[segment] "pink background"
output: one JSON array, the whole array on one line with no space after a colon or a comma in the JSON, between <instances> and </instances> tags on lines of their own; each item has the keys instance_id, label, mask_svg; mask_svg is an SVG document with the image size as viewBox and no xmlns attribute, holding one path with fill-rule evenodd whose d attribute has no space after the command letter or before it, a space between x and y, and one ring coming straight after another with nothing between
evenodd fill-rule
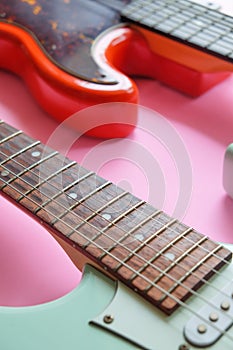
<instances>
[{"instance_id":1,"label":"pink background","mask_svg":"<svg viewBox=\"0 0 233 350\"><path fill-rule=\"evenodd\" d=\"M233 220L233 201L226 194L222 185L223 158L225 150L228 144L233 142L233 78L232 76L200 97L193 99L166 87L155 81L144 79L137 80L140 93L140 104L164 116L171 124L174 130L182 140L190 158L192 169L192 192L190 200L182 219L187 224L216 240L228 242L233 242L232 224ZM46 230L13 205L0 196L0 216L1 220L0 239L0 305L29 305L48 301L63 295L74 288L79 282L81 274L73 265L63 251ZM102 176L128 189L138 196L151 202L156 205L156 199L150 195L154 185L151 181L151 175L144 168L140 157L133 162L127 154L116 152L112 158L108 148L105 157L100 163L92 162L96 147L102 146L105 151L105 145L96 140L83 138L69 150L68 155L73 159L87 165ZM9 73L0 71L0 118L45 143L59 124L40 109L21 80ZM159 158L157 146L147 134L138 129L128 139L133 151L135 142L143 147L145 152L150 152L158 161L164 176L166 188L166 198L162 208L172 215L174 201L179 191L179 183L177 186L177 173L171 158L171 153L164 151L164 158ZM140 117L143 121L143 110ZM174 190L174 178L176 183Z\"/></svg>"}]
</instances>

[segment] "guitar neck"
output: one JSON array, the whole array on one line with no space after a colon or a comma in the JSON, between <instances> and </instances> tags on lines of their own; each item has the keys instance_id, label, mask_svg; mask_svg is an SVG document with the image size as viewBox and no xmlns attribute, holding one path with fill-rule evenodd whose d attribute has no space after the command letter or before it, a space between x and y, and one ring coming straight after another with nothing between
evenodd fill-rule
<instances>
[{"instance_id":1,"label":"guitar neck","mask_svg":"<svg viewBox=\"0 0 233 350\"><path fill-rule=\"evenodd\" d=\"M27 210L42 222L46 223L55 232L75 248L83 253L151 302L170 315L177 307L179 303L190 296L193 289L200 287L206 280L231 259L230 251L187 226L141 200L92 172L85 169L69 159L1 121L0 126L0 188L2 193L12 199L20 206Z\"/></svg>"},{"instance_id":2,"label":"guitar neck","mask_svg":"<svg viewBox=\"0 0 233 350\"><path fill-rule=\"evenodd\" d=\"M134 0L122 10L122 18L123 20L137 25L168 38L194 48L211 55L222 59L231 63L233 62L233 18L225 14L188 0L178 0L174 1L168 0L161 1L161 0Z\"/></svg>"}]
</instances>

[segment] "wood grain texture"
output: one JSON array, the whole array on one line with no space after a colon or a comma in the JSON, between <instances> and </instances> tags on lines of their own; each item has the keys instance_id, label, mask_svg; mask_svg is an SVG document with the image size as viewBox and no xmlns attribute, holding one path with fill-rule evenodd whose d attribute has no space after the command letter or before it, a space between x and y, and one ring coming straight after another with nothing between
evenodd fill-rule
<instances>
[{"instance_id":1,"label":"wood grain texture","mask_svg":"<svg viewBox=\"0 0 233 350\"><path fill-rule=\"evenodd\" d=\"M190 296L225 264L231 259L231 252L189 227L116 186L97 175L83 168L76 163L35 141L23 133L19 133L15 129L3 123L0 126L0 188L2 192L12 198L21 206L25 208L56 232L74 247L82 252L101 266L107 269L111 274L125 283L168 314L172 313L180 304Z\"/></svg>"}]
</instances>

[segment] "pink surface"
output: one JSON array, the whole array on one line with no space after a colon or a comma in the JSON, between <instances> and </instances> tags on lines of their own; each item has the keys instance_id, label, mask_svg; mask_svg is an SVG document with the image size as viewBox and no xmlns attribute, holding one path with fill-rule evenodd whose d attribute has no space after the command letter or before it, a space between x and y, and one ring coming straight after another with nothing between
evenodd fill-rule
<instances>
[{"instance_id":1,"label":"pink surface","mask_svg":"<svg viewBox=\"0 0 233 350\"><path fill-rule=\"evenodd\" d=\"M233 76L199 98L192 99L151 80L137 80L140 93L140 105L150 108L149 113L143 106L140 112L139 128L124 141L99 141L83 137L68 150L69 157L96 171L102 176L131 191L136 195L158 206L173 215L175 204L183 186L187 186L187 193L191 192L191 197L183 198L179 215L184 222L216 240L233 242L232 227L233 202L225 193L222 186L222 173L224 153L227 145L233 141L233 100L232 96ZM1 219L0 270L0 305L26 305L44 302L58 297L66 293L79 283L81 274L72 264L62 250L45 229L0 196ZM57 127L57 123L39 108L22 82L16 77L5 72L0 72L0 118L43 142L47 141ZM162 130L172 129L175 146L183 139L184 150L190 162L192 174L185 164L183 169L178 167L174 148L169 148L168 141L160 140L158 122L162 122ZM187 177L179 182L179 175L185 175L187 171ZM165 119L159 116L156 112L160 113ZM157 185L156 180L162 181ZM151 126L151 133L147 130Z\"/></svg>"}]
</instances>

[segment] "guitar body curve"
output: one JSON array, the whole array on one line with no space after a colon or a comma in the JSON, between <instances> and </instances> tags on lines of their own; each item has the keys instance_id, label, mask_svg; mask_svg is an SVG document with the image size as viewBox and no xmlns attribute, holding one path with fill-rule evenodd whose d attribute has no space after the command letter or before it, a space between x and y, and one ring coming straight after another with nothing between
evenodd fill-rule
<instances>
[{"instance_id":1,"label":"guitar body curve","mask_svg":"<svg viewBox=\"0 0 233 350\"><path fill-rule=\"evenodd\" d=\"M11 71L22 77L35 98L44 110L61 122L75 113L81 110L94 105L109 102L115 102L138 103L138 90L130 75L145 76L158 80L172 87L192 96L198 96L229 75L228 66L216 71L216 60L191 48L187 49L183 46L163 37L142 29L122 23L119 11L95 1L87 0L64 1L60 0L53 2L35 1L5 0L0 3L0 67ZM90 130L88 134L99 137L125 137L133 130L137 120L137 112L134 116L126 117L126 124L117 124L115 116L108 116L109 123ZM131 1L121 0L122 7ZM211 69L206 68L206 61L210 63ZM74 126L80 130L79 125ZM85 125L80 127L85 130ZM204 72L202 67L204 61Z\"/></svg>"},{"instance_id":2,"label":"guitar body curve","mask_svg":"<svg viewBox=\"0 0 233 350\"><path fill-rule=\"evenodd\" d=\"M185 345L190 350L203 348L203 346L194 346L188 343L184 335L185 327L193 316L192 310L200 312L204 300L208 300L212 306L213 294L225 284L230 282L233 270L232 264L231 264L196 296L193 296L187 304L187 308L181 308L171 316L167 316L155 308L127 287L111 279L91 265L86 265L81 283L72 291L66 295L54 301L39 305L26 307L0 307L1 344L4 349L11 350L23 349L28 350L48 349L53 350L72 350L78 348L87 350L100 349L126 350L141 349L159 350L166 349L182 349ZM233 332L232 327L215 342L204 347L205 349L220 350L232 350ZM213 305L214 313L218 312L218 305ZM226 295L222 291L222 299L226 300ZM208 325L208 314L204 316ZM218 329L218 321L215 325ZM200 323L204 321L201 317Z\"/></svg>"},{"instance_id":3,"label":"guitar body curve","mask_svg":"<svg viewBox=\"0 0 233 350\"><path fill-rule=\"evenodd\" d=\"M35 7L30 5L28 1L3 1L0 5L0 13L4 14L4 19L0 20L0 67L11 71L22 77L31 92L44 110L61 122L75 113L90 106L107 102L119 102L138 103L138 93L135 83L111 65L107 60L102 50L98 53L99 61L98 66L93 59L91 52L92 43L98 31L90 36L81 33L81 28L72 28L71 33L76 35L75 39L82 38L76 42L75 54L70 59L71 63L67 61L70 55L69 44L62 42L57 54L53 57L49 51L51 40L56 40L54 46L58 47L64 35L65 28L53 38L49 38L47 44L42 45L47 37L53 36L53 31L54 20L50 18L51 12L64 13L64 6L69 9L69 14L73 7L73 3L80 10L73 18L73 23L83 22L82 17L87 15L89 9L83 1L75 1L67 7L62 0L55 4L40 4L45 8L41 16L35 14ZM102 126L88 133L94 136L107 138L112 137L123 137L129 134L133 129L137 119L137 115L126 125L115 124L109 115L109 125ZM129 30L125 28L120 33L113 30L109 38L108 43L121 35L127 42ZM107 11L104 19L106 26L115 24L112 11ZM40 31L50 24L51 35L45 32L44 36L40 37ZM67 54L60 63L58 59L63 51ZM93 25L98 26L102 16L99 16ZM107 67L103 72L101 65ZM85 125L80 127L85 130ZM64 21L64 26L68 25Z\"/></svg>"},{"instance_id":4,"label":"guitar body curve","mask_svg":"<svg viewBox=\"0 0 233 350\"><path fill-rule=\"evenodd\" d=\"M116 283L103 275L96 270L90 267L86 267L83 278L79 286L67 295L57 300L48 303L35 306L14 308L8 307L0 307L0 323L4 328L4 332L1 337L1 344L4 349L11 350L22 349L27 350L31 349L38 350L44 349L57 350L71 350L80 348L85 350L102 349L121 349L130 350L139 348L122 339L121 339L91 323L92 318L96 316L105 309L114 297L116 287Z\"/></svg>"},{"instance_id":5,"label":"guitar body curve","mask_svg":"<svg viewBox=\"0 0 233 350\"><path fill-rule=\"evenodd\" d=\"M75 113L90 106L107 102L119 102L136 103L138 100L138 94L137 89L133 81L127 78L126 76L111 68L111 72L116 76L117 82L111 85L99 84L82 80L65 72L51 62L30 35L20 27L14 26L4 23L0 23L0 33L4 33L0 38L0 48L1 52L0 61L0 66L15 73L23 79L36 99L45 111L61 122ZM112 125L111 117L109 117L109 125L92 130L91 135L99 137L123 137L129 134L132 130L138 117L135 114L135 121L131 122L132 126L128 125ZM76 125L77 129L80 129L80 125Z\"/></svg>"},{"instance_id":6,"label":"guitar body curve","mask_svg":"<svg viewBox=\"0 0 233 350\"><path fill-rule=\"evenodd\" d=\"M116 280L111 280L102 273L90 268L85 272L82 282L74 291L59 299L49 303L25 308L0 307L1 346L7 350L28 349L44 349L56 350L77 348L76 343L81 343L81 349L132 349L136 348L157 350L168 349L196 349L231 350L233 341L233 280L232 247L227 248L209 239L200 233L121 189L49 148L44 152L45 146L0 120L1 128L1 148L0 189L2 194L15 202L51 231L63 248L74 262L81 263L80 254L95 263ZM72 198L71 193L77 193L77 198ZM60 181L61 174L63 179L61 191ZM105 217L106 212L110 213L110 217Z\"/></svg>"}]
</instances>

